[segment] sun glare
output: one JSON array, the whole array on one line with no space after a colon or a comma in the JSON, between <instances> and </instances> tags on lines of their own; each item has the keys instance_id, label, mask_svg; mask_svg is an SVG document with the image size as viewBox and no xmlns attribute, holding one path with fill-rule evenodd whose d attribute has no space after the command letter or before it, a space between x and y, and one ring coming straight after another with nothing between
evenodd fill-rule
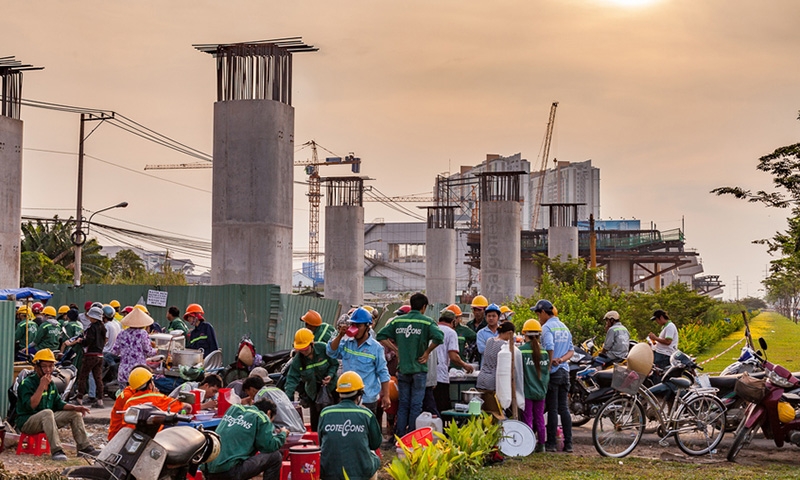
<instances>
[{"instance_id":1,"label":"sun glare","mask_svg":"<svg viewBox=\"0 0 800 480\"><path fill-rule=\"evenodd\" d=\"M622 7L643 7L654 4L661 0L603 0L603 4L604 3L610 4Z\"/></svg>"}]
</instances>

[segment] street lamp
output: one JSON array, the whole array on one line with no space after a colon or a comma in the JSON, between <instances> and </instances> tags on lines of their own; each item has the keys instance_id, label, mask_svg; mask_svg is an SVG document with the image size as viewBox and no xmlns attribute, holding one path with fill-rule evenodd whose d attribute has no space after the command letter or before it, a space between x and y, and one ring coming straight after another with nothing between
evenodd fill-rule
<instances>
[{"instance_id":1,"label":"street lamp","mask_svg":"<svg viewBox=\"0 0 800 480\"><path fill-rule=\"evenodd\" d=\"M74 246L74 266L73 283L75 287L79 287L81 283L82 250L82 246L86 243L92 219L96 214L109 210L117 208L125 208L128 206L128 202L120 202L118 204L101 209L92 213L88 219L86 233L82 229L82 219L79 215L77 222L76 229L71 236L71 239Z\"/></svg>"}]
</instances>

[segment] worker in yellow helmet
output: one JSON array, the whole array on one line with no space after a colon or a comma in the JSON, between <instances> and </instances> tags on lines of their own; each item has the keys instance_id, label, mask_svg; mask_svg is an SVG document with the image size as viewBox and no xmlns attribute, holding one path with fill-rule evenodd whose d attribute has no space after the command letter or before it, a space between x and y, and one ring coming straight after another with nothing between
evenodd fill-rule
<instances>
[{"instance_id":1,"label":"worker in yellow helmet","mask_svg":"<svg viewBox=\"0 0 800 480\"><path fill-rule=\"evenodd\" d=\"M298 393L302 406L309 408L311 430L316 431L320 411L326 406L334 403L334 388L339 366L339 361L327 355L325 342L314 342L314 334L309 329L301 328L296 332L293 345L297 354L291 362L287 374L284 390L290 400L294 400L294 393ZM327 390L327 402L319 402L322 388Z\"/></svg>"}]
</instances>

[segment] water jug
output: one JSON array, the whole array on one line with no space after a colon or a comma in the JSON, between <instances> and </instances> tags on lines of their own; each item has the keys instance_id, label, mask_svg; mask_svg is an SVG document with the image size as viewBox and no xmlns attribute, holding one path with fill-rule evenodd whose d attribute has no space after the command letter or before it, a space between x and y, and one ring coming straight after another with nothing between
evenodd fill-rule
<instances>
[{"instance_id":1,"label":"water jug","mask_svg":"<svg viewBox=\"0 0 800 480\"><path fill-rule=\"evenodd\" d=\"M434 431L442 433L443 431L443 423L441 418L432 415L428 412L423 412L416 418L416 429L420 429L426 427L431 427ZM434 442L439 438L434 436Z\"/></svg>"},{"instance_id":2,"label":"water jug","mask_svg":"<svg viewBox=\"0 0 800 480\"><path fill-rule=\"evenodd\" d=\"M481 400L477 399L473 399L469 402L469 406L468 413L471 415L479 415L481 412L481 407L482 403Z\"/></svg>"}]
</instances>

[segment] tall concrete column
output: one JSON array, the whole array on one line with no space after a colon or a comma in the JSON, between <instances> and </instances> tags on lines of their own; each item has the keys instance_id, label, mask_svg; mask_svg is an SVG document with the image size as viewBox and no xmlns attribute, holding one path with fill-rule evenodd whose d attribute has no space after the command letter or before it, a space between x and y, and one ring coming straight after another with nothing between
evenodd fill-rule
<instances>
[{"instance_id":1,"label":"tall concrete column","mask_svg":"<svg viewBox=\"0 0 800 480\"><path fill-rule=\"evenodd\" d=\"M327 187L326 198L328 203L325 209L324 293L326 298L337 300L341 303L344 312L351 306L363 304L364 292L364 210L362 205L363 195L363 180L357 177L324 178Z\"/></svg>"},{"instance_id":2,"label":"tall concrete column","mask_svg":"<svg viewBox=\"0 0 800 480\"><path fill-rule=\"evenodd\" d=\"M561 262L566 262L569 258L577 260L579 252L578 243L579 232L577 227L565 226L551 226L548 230L548 257L553 258L560 257Z\"/></svg>"},{"instance_id":3,"label":"tall concrete column","mask_svg":"<svg viewBox=\"0 0 800 480\"><path fill-rule=\"evenodd\" d=\"M454 225L454 207L442 206L425 207L428 211L428 227L426 231L426 295L431 303L438 303L449 304L455 302L456 290L457 237Z\"/></svg>"},{"instance_id":4,"label":"tall concrete column","mask_svg":"<svg viewBox=\"0 0 800 480\"><path fill-rule=\"evenodd\" d=\"M541 268L537 263L533 262L531 258L525 258L523 257L521 262L520 279L520 295L524 297L529 297L533 295L538 287L541 280Z\"/></svg>"},{"instance_id":5,"label":"tall concrete column","mask_svg":"<svg viewBox=\"0 0 800 480\"><path fill-rule=\"evenodd\" d=\"M491 302L498 303L513 299L520 294L521 244L521 206L519 192L519 177L522 172L488 172L480 175L481 188L480 207L480 230L481 238L480 245L481 291Z\"/></svg>"},{"instance_id":6,"label":"tall concrete column","mask_svg":"<svg viewBox=\"0 0 800 480\"><path fill-rule=\"evenodd\" d=\"M625 291L631 291L632 285L631 260L610 260L607 265L607 280L609 285L614 285Z\"/></svg>"},{"instance_id":7,"label":"tall concrete column","mask_svg":"<svg viewBox=\"0 0 800 480\"><path fill-rule=\"evenodd\" d=\"M17 119L0 115L0 288L19 288L20 275L21 201L22 173L22 156L23 122Z\"/></svg>"}]
</instances>

